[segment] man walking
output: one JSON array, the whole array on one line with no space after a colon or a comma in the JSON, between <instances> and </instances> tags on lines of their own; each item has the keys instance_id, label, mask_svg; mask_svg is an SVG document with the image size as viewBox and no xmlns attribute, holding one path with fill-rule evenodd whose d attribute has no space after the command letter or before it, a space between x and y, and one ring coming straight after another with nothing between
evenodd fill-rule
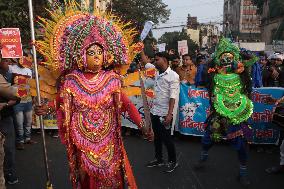
<instances>
[{"instance_id":1,"label":"man walking","mask_svg":"<svg viewBox=\"0 0 284 189\"><path fill-rule=\"evenodd\" d=\"M168 162L166 170L167 173L173 172L178 165L176 158L176 153L175 146L173 142L170 134L170 130L173 117L173 112L176 98L178 97L179 81L179 77L169 66L168 59L168 55L164 53L157 53L155 56L155 65L159 73L156 75L154 91L155 89L155 97L153 101L153 105L151 111L151 117L153 130L154 134L155 160L148 163L147 166L148 167L164 166L164 161L162 155L162 148L163 144L166 146L168 154Z\"/></svg>"}]
</instances>

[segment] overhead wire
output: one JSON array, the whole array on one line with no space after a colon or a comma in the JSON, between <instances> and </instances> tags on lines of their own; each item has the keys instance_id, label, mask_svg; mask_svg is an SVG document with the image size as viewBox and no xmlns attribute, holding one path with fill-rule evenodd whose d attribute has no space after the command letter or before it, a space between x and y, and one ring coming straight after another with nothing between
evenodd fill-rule
<instances>
[{"instance_id":1,"label":"overhead wire","mask_svg":"<svg viewBox=\"0 0 284 189\"><path fill-rule=\"evenodd\" d=\"M210 1L206 3L202 2L197 3L192 5L188 5L182 6L172 7L175 9L181 9L195 7L205 6L214 4L218 3L222 3L225 1L223 0L217 0L213 1Z\"/></svg>"}]
</instances>

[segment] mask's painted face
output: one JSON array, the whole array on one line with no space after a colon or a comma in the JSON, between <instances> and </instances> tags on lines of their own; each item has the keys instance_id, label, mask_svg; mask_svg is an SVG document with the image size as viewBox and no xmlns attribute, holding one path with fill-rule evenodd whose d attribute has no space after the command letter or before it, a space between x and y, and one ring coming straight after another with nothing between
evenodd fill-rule
<instances>
[{"instance_id":1,"label":"mask's painted face","mask_svg":"<svg viewBox=\"0 0 284 189\"><path fill-rule=\"evenodd\" d=\"M230 53L223 53L220 57L220 63L221 65L219 66L224 66L231 65L234 61L234 55Z\"/></svg>"},{"instance_id":2,"label":"mask's painted face","mask_svg":"<svg viewBox=\"0 0 284 189\"><path fill-rule=\"evenodd\" d=\"M103 64L104 58L103 48L100 46L96 44L92 44L86 51L86 55L87 71L95 71L95 72L100 70Z\"/></svg>"}]
</instances>

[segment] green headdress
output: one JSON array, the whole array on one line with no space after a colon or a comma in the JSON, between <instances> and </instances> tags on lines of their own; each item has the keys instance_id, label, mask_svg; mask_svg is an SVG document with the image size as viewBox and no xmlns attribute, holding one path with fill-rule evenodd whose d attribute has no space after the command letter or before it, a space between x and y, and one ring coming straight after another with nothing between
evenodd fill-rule
<instances>
[{"instance_id":1,"label":"green headdress","mask_svg":"<svg viewBox=\"0 0 284 189\"><path fill-rule=\"evenodd\" d=\"M216 53L215 51L213 58L214 56L214 60L216 64L217 65L221 65L220 58L220 56L224 53L232 53L230 54L234 55L234 61L237 62L240 60L240 49L235 45L229 39L225 38L221 38L217 47Z\"/></svg>"}]
</instances>

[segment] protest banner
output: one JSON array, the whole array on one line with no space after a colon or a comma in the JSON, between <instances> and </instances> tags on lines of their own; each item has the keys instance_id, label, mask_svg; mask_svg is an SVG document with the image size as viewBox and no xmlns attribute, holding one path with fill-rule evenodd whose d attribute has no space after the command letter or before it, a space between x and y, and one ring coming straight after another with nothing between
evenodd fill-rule
<instances>
[{"instance_id":1,"label":"protest banner","mask_svg":"<svg viewBox=\"0 0 284 189\"><path fill-rule=\"evenodd\" d=\"M253 143L270 144L276 144L278 141L280 135L280 131L279 130L272 122L273 111L274 105L269 105L265 103L265 100L269 97L275 98L278 99L284 96L284 88L268 87L270 88L255 88L253 91L252 95L252 99L254 103L254 111L251 117L252 126L253 130Z\"/></svg>"},{"instance_id":2,"label":"protest banner","mask_svg":"<svg viewBox=\"0 0 284 189\"><path fill-rule=\"evenodd\" d=\"M160 43L162 44L157 44L157 49L158 47L159 52L165 52L166 50L166 43Z\"/></svg>"},{"instance_id":3,"label":"protest banner","mask_svg":"<svg viewBox=\"0 0 284 189\"><path fill-rule=\"evenodd\" d=\"M154 68L153 73L145 74L143 74L143 78L145 91L149 108L153 107L152 106L153 99L154 95L154 91L153 91L155 79L154 80L155 74L155 70ZM131 95L129 97L131 101L136 107L142 118L143 119L145 120L145 115L143 103L142 95L134 95L136 96ZM122 126L133 128L137 129L137 127L132 121L129 116L127 112L126 112L122 114ZM141 88L141 84L140 80L138 80L131 84L134 86ZM151 69L149 69L149 72L151 72Z\"/></svg>"},{"instance_id":4,"label":"protest banner","mask_svg":"<svg viewBox=\"0 0 284 189\"><path fill-rule=\"evenodd\" d=\"M188 54L188 47L187 40L181 40L183 41L178 41L178 51L180 55Z\"/></svg>"},{"instance_id":5,"label":"protest banner","mask_svg":"<svg viewBox=\"0 0 284 189\"><path fill-rule=\"evenodd\" d=\"M204 123L208 115L210 110L208 93L206 89L201 89L181 84L180 93L179 116L179 124L178 131L183 134L187 135L202 136L204 132L206 126ZM276 144L278 141L280 132L279 131L272 122L272 118L274 105L269 105L264 102L267 97L272 97L278 99L284 95L284 88L254 88L252 95L252 100L254 104L254 110L249 122L251 126L253 134L253 138L252 142L258 144Z\"/></svg>"},{"instance_id":6,"label":"protest banner","mask_svg":"<svg viewBox=\"0 0 284 189\"><path fill-rule=\"evenodd\" d=\"M20 32L19 28L2 28L0 31L0 37L2 49L1 48L1 53L3 58L19 58L23 56L22 46L21 41Z\"/></svg>"},{"instance_id":7,"label":"protest banner","mask_svg":"<svg viewBox=\"0 0 284 189\"><path fill-rule=\"evenodd\" d=\"M204 123L210 110L209 102L209 98L208 91L205 89L198 89L198 88L181 83L180 88L179 111L179 125L178 130L181 134L197 136L202 136L204 132L205 127Z\"/></svg>"},{"instance_id":8,"label":"protest banner","mask_svg":"<svg viewBox=\"0 0 284 189\"><path fill-rule=\"evenodd\" d=\"M154 23L151 21L147 21L145 24L140 36L140 40L143 41L144 41L144 40L147 36L149 33L151 29L152 31L153 25Z\"/></svg>"}]
</instances>

